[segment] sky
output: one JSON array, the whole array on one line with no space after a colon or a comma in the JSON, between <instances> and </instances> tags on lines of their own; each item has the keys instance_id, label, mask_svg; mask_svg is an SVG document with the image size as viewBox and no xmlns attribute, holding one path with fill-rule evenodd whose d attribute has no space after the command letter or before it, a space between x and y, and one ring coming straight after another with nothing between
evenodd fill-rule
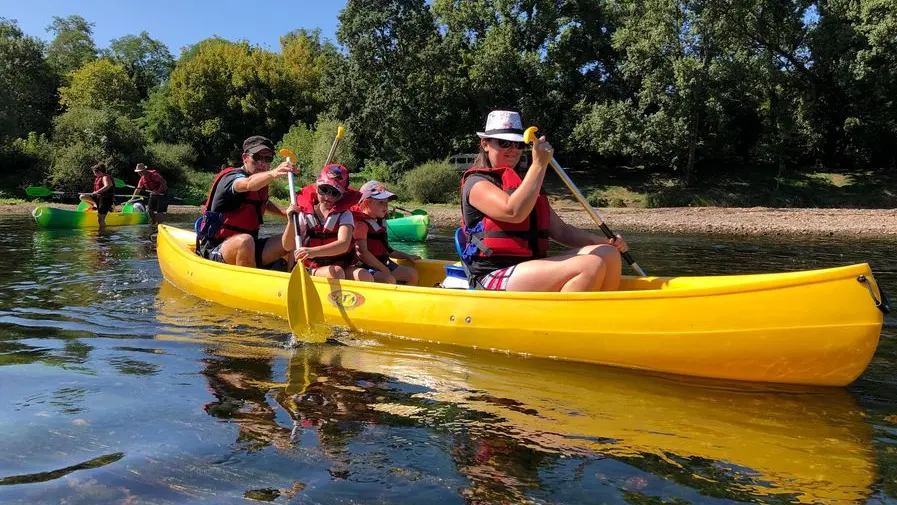
<instances>
[{"instance_id":1,"label":"sky","mask_svg":"<svg viewBox=\"0 0 897 505\"><path fill-rule=\"evenodd\" d=\"M0 17L16 20L21 30L28 35L49 41L53 36L45 30L54 16L65 17L76 14L95 24L93 36L98 48L107 48L111 39L147 31L151 37L166 44L176 59L182 48L214 35L230 40L247 40L252 44L279 52L279 37L298 28L321 29L322 36L336 43L337 16L345 4L345 0L269 0L262 2L227 0L27 0L0 0Z\"/></svg>"}]
</instances>

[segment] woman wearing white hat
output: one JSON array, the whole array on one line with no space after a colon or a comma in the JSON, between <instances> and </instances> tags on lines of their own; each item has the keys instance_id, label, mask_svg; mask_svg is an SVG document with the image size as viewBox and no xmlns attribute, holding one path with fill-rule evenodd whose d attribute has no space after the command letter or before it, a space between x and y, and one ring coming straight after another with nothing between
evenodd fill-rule
<instances>
[{"instance_id":1,"label":"woman wearing white hat","mask_svg":"<svg viewBox=\"0 0 897 505\"><path fill-rule=\"evenodd\" d=\"M615 290L619 285L621 273L621 253L628 249L621 236L611 241L564 223L551 208L541 188L547 167L552 157L552 148L543 135L533 144L532 163L522 180L513 168L519 163L524 147L522 122L519 113L510 111L491 111L484 132L477 132L480 142L480 152L474 167L462 176L462 225L468 244L463 256L477 285L488 290L527 291L576 291ZM572 249L555 256L547 257L549 238Z\"/></svg>"}]
</instances>

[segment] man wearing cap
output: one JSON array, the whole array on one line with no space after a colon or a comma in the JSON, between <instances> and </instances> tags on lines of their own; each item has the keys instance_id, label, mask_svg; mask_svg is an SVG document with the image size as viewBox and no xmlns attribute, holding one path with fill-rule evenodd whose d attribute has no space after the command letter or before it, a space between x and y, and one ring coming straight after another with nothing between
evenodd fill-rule
<instances>
[{"instance_id":1,"label":"man wearing cap","mask_svg":"<svg viewBox=\"0 0 897 505\"><path fill-rule=\"evenodd\" d=\"M266 237L260 238L258 234L265 212L271 212L286 218L286 212L268 199L268 185L279 177L298 170L288 159L273 169L269 169L275 153L272 141L262 136L251 136L243 142L242 166L238 168L228 168L219 173L213 183L206 201L197 241L197 252L208 259L234 265L266 268L275 263L287 252L278 239L270 240Z\"/></svg>"},{"instance_id":2,"label":"man wearing cap","mask_svg":"<svg viewBox=\"0 0 897 505\"><path fill-rule=\"evenodd\" d=\"M168 187L164 178L155 170L148 170L145 164L139 162L136 167L135 172L140 175L140 179L130 200L133 201L142 190L145 189L149 192L148 209L152 223L157 225L160 221L159 214L167 213L168 203L168 196L167 198Z\"/></svg>"}]
</instances>

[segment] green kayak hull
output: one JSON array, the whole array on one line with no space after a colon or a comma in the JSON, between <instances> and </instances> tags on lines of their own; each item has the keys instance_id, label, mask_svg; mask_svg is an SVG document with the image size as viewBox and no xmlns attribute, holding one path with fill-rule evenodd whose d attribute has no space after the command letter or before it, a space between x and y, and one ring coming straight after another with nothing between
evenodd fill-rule
<instances>
[{"instance_id":1,"label":"green kayak hull","mask_svg":"<svg viewBox=\"0 0 897 505\"><path fill-rule=\"evenodd\" d=\"M429 229L429 215L410 215L405 217L389 219L385 221L388 233L389 240L400 242L418 242L425 241L427 237Z\"/></svg>"},{"instance_id":2,"label":"green kayak hull","mask_svg":"<svg viewBox=\"0 0 897 505\"><path fill-rule=\"evenodd\" d=\"M66 229L95 229L99 227L97 213L92 211L88 212L82 212L50 207L38 207L33 210L32 215L38 225L43 228ZM106 215L105 226L118 226L147 224L150 220L147 212L134 212L130 213L112 212Z\"/></svg>"}]
</instances>

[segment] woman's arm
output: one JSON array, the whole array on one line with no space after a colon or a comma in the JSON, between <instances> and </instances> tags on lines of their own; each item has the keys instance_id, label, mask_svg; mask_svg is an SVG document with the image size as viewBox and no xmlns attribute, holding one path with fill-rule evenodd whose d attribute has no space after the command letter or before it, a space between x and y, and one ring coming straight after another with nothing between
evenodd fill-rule
<instances>
[{"instance_id":1,"label":"woman's arm","mask_svg":"<svg viewBox=\"0 0 897 505\"><path fill-rule=\"evenodd\" d=\"M615 239L611 239L591 233L587 231L570 225L562 221L553 209L550 209L550 215L549 232L551 239L565 246L572 248L577 248L592 245L609 244L615 247L622 253L628 251L628 245L618 233Z\"/></svg>"},{"instance_id":2,"label":"woman's arm","mask_svg":"<svg viewBox=\"0 0 897 505\"><path fill-rule=\"evenodd\" d=\"M564 222L553 209L550 209L550 215L549 232L551 239L567 247L574 248L582 247L590 245L605 244L610 243L607 239L570 225Z\"/></svg>"},{"instance_id":3,"label":"woman's arm","mask_svg":"<svg viewBox=\"0 0 897 505\"><path fill-rule=\"evenodd\" d=\"M552 148L543 136L536 143L533 148L533 159L531 165L518 188L510 196L497 186L487 181L480 181L475 183L470 190L469 197L470 204L484 214L495 220L513 223L519 223L525 220L533 210L542 185L547 167L552 155Z\"/></svg>"}]
</instances>

